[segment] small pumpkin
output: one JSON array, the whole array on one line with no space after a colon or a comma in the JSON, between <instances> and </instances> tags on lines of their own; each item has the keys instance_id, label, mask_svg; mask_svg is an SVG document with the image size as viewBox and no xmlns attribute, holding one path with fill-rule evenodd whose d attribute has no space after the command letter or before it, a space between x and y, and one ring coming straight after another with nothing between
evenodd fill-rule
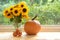
<instances>
[{"instance_id":1,"label":"small pumpkin","mask_svg":"<svg viewBox=\"0 0 60 40\"><path fill-rule=\"evenodd\" d=\"M30 20L25 23L24 28L25 32L29 35L34 35L38 33L40 31L41 27L40 22L37 20L33 20L38 16L36 16L31 20Z\"/></svg>"}]
</instances>

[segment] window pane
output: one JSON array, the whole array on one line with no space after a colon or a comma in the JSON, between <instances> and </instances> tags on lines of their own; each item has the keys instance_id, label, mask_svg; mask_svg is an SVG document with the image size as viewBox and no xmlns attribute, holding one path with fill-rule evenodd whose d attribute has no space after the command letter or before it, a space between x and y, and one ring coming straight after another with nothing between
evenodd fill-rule
<instances>
[{"instance_id":1,"label":"window pane","mask_svg":"<svg viewBox=\"0 0 60 40\"><path fill-rule=\"evenodd\" d=\"M22 1L26 1L30 9L29 15L31 15L29 16L33 18L37 13L38 15L38 17L36 19L40 21L41 24L46 25L44 24L51 25L60 25L60 0L0 0L0 24L4 24L8 25L12 23L9 22L9 19L4 17L3 15L3 11L4 9L16 4L17 4ZM22 21L23 25L25 22L26 21Z\"/></svg>"}]
</instances>

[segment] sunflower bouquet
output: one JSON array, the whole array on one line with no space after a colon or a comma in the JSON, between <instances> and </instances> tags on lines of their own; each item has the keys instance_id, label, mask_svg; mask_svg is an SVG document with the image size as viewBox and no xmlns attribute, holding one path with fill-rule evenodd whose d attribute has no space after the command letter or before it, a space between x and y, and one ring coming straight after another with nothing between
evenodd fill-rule
<instances>
[{"instance_id":1,"label":"sunflower bouquet","mask_svg":"<svg viewBox=\"0 0 60 40\"><path fill-rule=\"evenodd\" d=\"M13 36L21 36L22 33L18 30L18 26L19 28L18 24L21 23L22 19L24 18L28 19L29 18L28 14L29 10L27 5L26 2L21 2L17 4L6 9L4 11L3 15L7 18L9 18L11 22L14 22L15 27L16 25L16 30L13 34Z\"/></svg>"}]
</instances>

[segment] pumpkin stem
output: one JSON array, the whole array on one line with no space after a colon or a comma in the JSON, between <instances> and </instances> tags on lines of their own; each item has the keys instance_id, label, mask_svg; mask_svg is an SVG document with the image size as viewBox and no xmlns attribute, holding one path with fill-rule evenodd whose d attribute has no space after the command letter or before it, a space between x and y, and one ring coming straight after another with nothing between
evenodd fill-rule
<instances>
[{"instance_id":1,"label":"pumpkin stem","mask_svg":"<svg viewBox=\"0 0 60 40\"><path fill-rule=\"evenodd\" d=\"M31 19L34 20L36 18L37 18L38 15L35 15L35 17Z\"/></svg>"}]
</instances>

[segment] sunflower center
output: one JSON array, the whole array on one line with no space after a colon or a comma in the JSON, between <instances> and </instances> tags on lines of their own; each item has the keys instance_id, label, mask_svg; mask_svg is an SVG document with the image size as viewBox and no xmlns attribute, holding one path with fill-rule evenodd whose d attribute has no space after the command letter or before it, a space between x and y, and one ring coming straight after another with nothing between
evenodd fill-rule
<instances>
[{"instance_id":1,"label":"sunflower center","mask_svg":"<svg viewBox=\"0 0 60 40\"><path fill-rule=\"evenodd\" d=\"M13 8L9 9L12 10L13 10Z\"/></svg>"},{"instance_id":2,"label":"sunflower center","mask_svg":"<svg viewBox=\"0 0 60 40\"><path fill-rule=\"evenodd\" d=\"M25 7L23 10L23 12L26 12L27 11Z\"/></svg>"},{"instance_id":3,"label":"sunflower center","mask_svg":"<svg viewBox=\"0 0 60 40\"><path fill-rule=\"evenodd\" d=\"M9 12L12 14L13 14L13 12Z\"/></svg>"},{"instance_id":4,"label":"sunflower center","mask_svg":"<svg viewBox=\"0 0 60 40\"><path fill-rule=\"evenodd\" d=\"M9 16L10 16L10 14L6 15Z\"/></svg>"},{"instance_id":5,"label":"sunflower center","mask_svg":"<svg viewBox=\"0 0 60 40\"><path fill-rule=\"evenodd\" d=\"M15 13L18 13L17 9L16 11L15 9Z\"/></svg>"},{"instance_id":6,"label":"sunflower center","mask_svg":"<svg viewBox=\"0 0 60 40\"><path fill-rule=\"evenodd\" d=\"M8 13L8 11L4 12L7 13Z\"/></svg>"},{"instance_id":7,"label":"sunflower center","mask_svg":"<svg viewBox=\"0 0 60 40\"><path fill-rule=\"evenodd\" d=\"M24 5L21 5L22 8Z\"/></svg>"}]
</instances>

